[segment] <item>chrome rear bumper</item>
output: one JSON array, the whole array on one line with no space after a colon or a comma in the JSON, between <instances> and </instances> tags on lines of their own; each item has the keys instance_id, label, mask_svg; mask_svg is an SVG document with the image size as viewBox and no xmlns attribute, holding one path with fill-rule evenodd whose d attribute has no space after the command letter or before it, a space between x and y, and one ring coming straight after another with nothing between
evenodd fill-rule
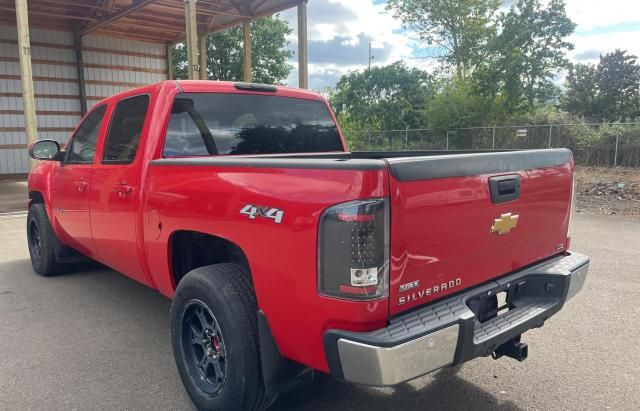
<instances>
[{"instance_id":1,"label":"chrome rear bumper","mask_svg":"<svg viewBox=\"0 0 640 411\"><path fill-rule=\"evenodd\" d=\"M357 333L330 329L325 335L325 348L331 373L350 382L373 386L389 386L407 381L446 366L462 363L477 357L490 355L501 345L532 328L539 327L582 289L587 276L589 261L588 257L575 253L567 253L510 275L391 319L387 327L365 333ZM483 322L478 320L475 310L482 300L500 292L507 292L511 306L508 312Z\"/></svg>"}]
</instances>

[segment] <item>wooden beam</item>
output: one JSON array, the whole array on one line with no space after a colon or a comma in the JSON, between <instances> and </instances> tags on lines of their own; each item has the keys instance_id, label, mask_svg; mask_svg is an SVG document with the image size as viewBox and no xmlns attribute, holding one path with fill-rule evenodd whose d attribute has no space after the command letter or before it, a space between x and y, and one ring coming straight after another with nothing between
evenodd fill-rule
<instances>
[{"instance_id":1,"label":"wooden beam","mask_svg":"<svg viewBox=\"0 0 640 411\"><path fill-rule=\"evenodd\" d=\"M298 6L298 60L299 82L299 88L308 89L308 58L307 39L308 41L307 32L307 0L301 0Z\"/></svg>"},{"instance_id":2,"label":"wooden beam","mask_svg":"<svg viewBox=\"0 0 640 411\"><path fill-rule=\"evenodd\" d=\"M25 180L29 177L27 173L12 173L10 174L0 174L0 181L14 181Z\"/></svg>"},{"instance_id":3,"label":"wooden beam","mask_svg":"<svg viewBox=\"0 0 640 411\"><path fill-rule=\"evenodd\" d=\"M280 4L276 7L260 11L256 11L250 18L251 20L255 20L266 16L270 16L275 14L295 7L299 4L300 0L292 0L292 1ZM211 30L216 32L224 30L233 27L237 26L243 22L242 18L238 20L223 24L219 25L212 25ZM180 42L180 39L175 40Z\"/></svg>"},{"instance_id":4,"label":"wooden beam","mask_svg":"<svg viewBox=\"0 0 640 411\"><path fill-rule=\"evenodd\" d=\"M212 4L206 4L206 7L197 7L197 13L209 16L218 15L226 15L234 17L245 18L250 18L251 16L247 14L243 14L231 12L226 9L219 9L211 8ZM170 3L166 3L161 1L153 5L156 6L163 7L167 9L175 9L174 5Z\"/></svg>"},{"instance_id":5,"label":"wooden beam","mask_svg":"<svg viewBox=\"0 0 640 411\"><path fill-rule=\"evenodd\" d=\"M25 144L0 144L0 149L26 149L28 146Z\"/></svg>"},{"instance_id":6,"label":"wooden beam","mask_svg":"<svg viewBox=\"0 0 640 411\"><path fill-rule=\"evenodd\" d=\"M141 57L153 59L158 59L162 60L166 57L162 54L159 54L143 52L136 52L120 50L100 47L88 47L84 46L84 51L89 51L103 53L116 54L132 56L137 57Z\"/></svg>"},{"instance_id":7,"label":"wooden beam","mask_svg":"<svg viewBox=\"0 0 640 411\"><path fill-rule=\"evenodd\" d=\"M199 79L198 55L197 48L198 44L197 39L197 25L196 4L196 0L184 0L185 20L186 24L187 54L188 65L187 70L189 79Z\"/></svg>"},{"instance_id":8,"label":"wooden beam","mask_svg":"<svg viewBox=\"0 0 640 411\"><path fill-rule=\"evenodd\" d=\"M174 25L168 25L146 24L142 25L138 22L133 22L123 20L112 23L108 30L121 31L125 34L134 31L151 35L154 33L181 33L184 31L181 27ZM99 29L100 33L106 29Z\"/></svg>"},{"instance_id":9,"label":"wooden beam","mask_svg":"<svg viewBox=\"0 0 640 411\"><path fill-rule=\"evenodd\" d=\"M77 111L52 110L37 110L36 113L39 116L43 115L66 116L81 116L82 114L81 112ZM3 114L7 115L12 114L22 114L24 110L10 110L0 109L0 115Z\"/></svg>"},{"instance_id":10,"label":"wooden beam","mask_svg":"<svg viewBox=\"0 0 640 411\"><path fill-rule=\"evenodd\" d=\"M207 33L200 33L199 38L199 56L200 80L208 80L207 63Z\"/></svg>"},{"instance_id":11,"label":"wooden beam","mask_svg":"<svg viewBox=\"0 0 640 411\"><path fill-rule=\"evenodd\" d=\"M86 35L119 19L128 15L152 3L157 0L139 0L133 2L130 6L118 12L109 15L102 19L88 25L84 28L78 33L81 37L82 36Z\"/></svg>"},{"instance_id":12,"label":"wooden beam","mask_svg":"<svg viewBox=\"0 0 640 411\"><path fill-rule=\"evenodd\" d=\"M22 100L24 115L24 120L26 135L28 143L32 143L38 140L38 135L35 104L33 76L31 61L31 55L30 38L28 20L28 9L27 0L15 0L17 25L18 43L20 66L20 76L22 91ZM36 164L36 160L30 159L30 169L34 168Z\"/></svg>"},{"instance_id":13,"label":"wooden beam","mask_svg":"<svg viewBox=\"0 0 640 411\"><path fill-rule=\"evenodd\" d=\"M167 55L167 77L170 81L174 79L173 64L173 53L174 45L172 44L168 44L167 47L166 51Z\"/></svg>"},{"instance_id":14,"label":"wooden beam","mask_svg":"<svg viewBox=\"0 0 640 411\"><path fill-rule=\"evenodd\" d=\"M76 66L78 82L79 90L79 94L81 113L84 116L87 112L86 85L85 81L84 68L83 54L82 47L82 38L77 35L74 39L74 48L76 59Z\"/></svg>"},{"instance_id":15,"label":"wooden beam","mask_svg":"<svg viewBox=\"0 0 640 411\"><path fill-rule=\"evenodd\" d=\"M160 44L164 44L170 40L170 36L162 36L158 35L159 33L155 32L155 34L152 32L148 34L144 33L134 32L130 30L113 30L101 29L97 31L96 30L96 34L103 35L114 38L119 38L127 40L138 40L146 42ZM159 55L158 58L163 59L166 57L163 55Z\"/></svg>"},{"instance_id":16,"label":"wooden beam","mask_svg":"<svg viewBox=\"0 0 640 411\"><path fill-rule=\"evenodd\" d=\"M35 93L35 98L44 98L61 99L76 100L79 96L75 95L53 94L39 93ZM8 92L0 92L0 97L22 97L22 93Z\"/></svg>"},{"instance_id":17,"label":"wooden beam","mask_svg":"<svg viewBox=\"0 0 640 411\"><path fill-rule=\"evenodd\" d=\"M37 47L54 48L58 49L62 49L73 50L73 45L63 44L49 43L39 42L33 41L30 46ZM15 40L5 39L0 39L0 44L9 44L16 45L19 43Z\"/></svg>"},{"instance_id":18,"label":"wooden beam","mask_svg":"<svg viewBox=\"0 0 640 411\"><path fill-rule=\"evenodd\" d=\"M244 67L244 82L252 82L252 55L251 32L251 22L247 21L243 23L243 45Z\"/></svg>"},{"instance_id":19,"label":"wooden beam","mask_svg":"<svg viewBox=\"0 0 640 411\"><path fill-rule=\"evenodd\" d=\"M35 10L30 12L31 15L38 15L45 16L50 18L53 17L65 19L86 20L92 21L96 19L90 17L67 14L60 14L52 12L48 12ZM0 11L14 11L14 9L9 7L0 7ZM16 12L17 14L17 9Z\"/></svg>"},{"instance_id":20,"label":"wooden beam","mask_svg":"<svg viewBox=\"0 0 640 411\"><path fill-rule=\"evenodd\" d=\"M267 0L262 0L252 6L253 8L253 13L254 13L258 12L263 5L269 1Z\"/></svg>"},{"instance_id":21,"label":"wooden beam","mask_svg":"<svg viewBox=\"0 0 640 411\"><path fill-rule=\"evenodd\" d=\"M115 10L111 7L107 7L96 4L89 3L80 1L63 0L65 1L61 2L58 0L38 0L38 4L47 7L59 7L72 6L76 7L89 8L93 10L101 10L109 12L113 12Z\"/></svg>"}]
</instances>

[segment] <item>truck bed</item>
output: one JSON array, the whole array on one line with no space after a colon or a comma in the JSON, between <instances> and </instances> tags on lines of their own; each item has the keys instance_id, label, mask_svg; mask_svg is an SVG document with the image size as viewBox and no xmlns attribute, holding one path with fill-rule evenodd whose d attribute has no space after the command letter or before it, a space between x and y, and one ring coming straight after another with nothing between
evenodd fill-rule
<instances>
[{"instance_id":1,"label":"truck bed","mask_svg":"<svg viewBox=\"0 0 640 411\"><path fill-rule=\"evenodd\" d=\"M463 152L438 151L390 152L357 152L312 154L201 157L154 160L151 164L164 166L223 167L226 173L230 168L270 169L293 169L361 171L388 171L388 187L390 195L391 227L390 291L389 312L393 315L514 271L527 265L563 252L568 247L566 234L570 215L573 166L571 152L565 149L548 150ZM489 180L501 177L517 181L518 196L508 201L495 202ZM511 232L500 233L492 232L493 223L507 215L518 222ZM322 174L314 174L319 182L323 179ZM305 195L303 186L300 195Z\"/></svg>"}]
</instances>

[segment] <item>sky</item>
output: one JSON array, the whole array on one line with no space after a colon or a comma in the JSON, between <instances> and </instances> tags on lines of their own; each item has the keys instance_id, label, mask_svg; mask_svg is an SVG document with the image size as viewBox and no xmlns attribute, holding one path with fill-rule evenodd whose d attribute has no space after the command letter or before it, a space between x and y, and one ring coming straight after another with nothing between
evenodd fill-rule
<instances>
[{"instance_id":1,"label":"sky","mask_svg":"<svg viewBox=\"0 0 640 411\"><path fill-rule=\"evenodd\" d=\"M431 71L437 64L430 55L434 53L412 33L402 27L401 23L393 18L392 13L385 10L386 0L308 0L309 80L311 89L318 90L335 85L340 76L350 71L365 68L368 64L368 44L372 43L373 65L386 65L402 59L407 65ZM578 25L570 40L576 47L569 55L570 61L584 63L597 63L600 55L620 48L640 57L640 0L566 0L568 16ZM297 12L295 8L281 13L281 17L289 22L293 32L288 38L290 50L297 51ZM294 68L286 82L294 87L298 85L297 56L290 61ZM507 5L515 0L506 0Z\"/></svg>"}]
</instances>

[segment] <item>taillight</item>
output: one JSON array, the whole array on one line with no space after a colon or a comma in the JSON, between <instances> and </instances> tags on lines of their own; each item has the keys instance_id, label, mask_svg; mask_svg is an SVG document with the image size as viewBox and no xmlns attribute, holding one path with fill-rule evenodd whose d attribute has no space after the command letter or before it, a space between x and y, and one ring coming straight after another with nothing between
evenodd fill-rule
<instances>
[{"instance_id":1,"label":"taillight","mask_svg":"<svg viewBox=\"0 0 640 411\"><path fill-rule=\"evenodd\" d=\"M569 221L568 225L567 238L570 238L572 234L572 229L574 216L576 208L576 179L575 170L572 179L572 187L571 196Z\"/></svg>"},{"instance_id":2,"label":"taillight","mask_svg":"<svg viewBox=\"0 0 640 411\"><path fill-rule=\"evenodd\" d=\"M357 300L369 300L388 296L389 256L389 212L387 199L373 199L348 202L328 208L321 217L319 230L318 287L321 294L341 298Z\"/></svg>"}]
</instances>

